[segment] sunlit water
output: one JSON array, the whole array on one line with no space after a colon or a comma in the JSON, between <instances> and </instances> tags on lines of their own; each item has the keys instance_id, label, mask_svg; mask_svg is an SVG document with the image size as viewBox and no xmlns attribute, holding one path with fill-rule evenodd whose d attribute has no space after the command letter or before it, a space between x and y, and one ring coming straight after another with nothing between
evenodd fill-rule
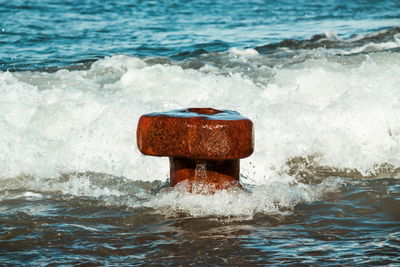
<instances>
[{"instance_id":1,"label":"sunlit water","mask_svg":"<svg viewBox=\"0 0 400 267\"><path fill-rule=\"evenodd\" d=\"M292 265L399 265L400 259L400 30L399 1L322 1L318 2L210 1L139 1L94 1L78 3L65 1L0 1L0 218L0 263L14 265L58 265L62 264L127 265L252 265L257 264ZM135 132L138 119L144 113L181 109L188 107L207 107L236 110L254 121L255 137L255 153L241 162L241 180L246 190L225 190L211 195L189 194L182 188L168 189L168 159L141 156L136 147Z\"/></svg>"}]
</instances>

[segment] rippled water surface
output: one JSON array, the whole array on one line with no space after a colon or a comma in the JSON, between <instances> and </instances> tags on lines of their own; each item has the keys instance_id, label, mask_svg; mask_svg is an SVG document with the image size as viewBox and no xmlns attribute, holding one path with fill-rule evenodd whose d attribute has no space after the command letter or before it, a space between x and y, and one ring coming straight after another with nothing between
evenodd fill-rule
<instances>
[{"instance_id":1,"label":"rippled water surface","mask_svg":"<svg viewBox=\"0 0 400 267\"><path fill-rule=\"evenodd\" d=\"M400 5L398 1L316 1L260 1L256 0L246 1L126 1L116 0L94 1L70 1L48 0L40 1L18 0L13 1L1 0L0 5L0 46L0 69L31 69L41 67L55 67L79 63L120 53L141 56L178 56L183 53L202 53L206 51L225 51L232 47L254 47L287 39L305 39L317 34L332 31L344 37L398 25Z\"/></svg>"},{"instance_id":2,"label":"rippled water surface","mask_svg":"<svg viewBox=\"0 0 400 267\"><path fill-rule=\"evenodd\" d=\"M400 6L398 1L82 1L0 1L0 178L0 265L48 266L57 265L246 265L343 266L400 265ZM137 150L135 133L138 118L145 113L182 109L190 107L209 107L237 111L254 121L255 149L252 156L241 160L241 181L245 190L230 189L207 195L189 193L182 187L168 188L168 159L142 156Z\"/></svg>"},{"instance_id":3,"label":"rippled water surface","mask_svg":"<svg viewBox=\"0 0 400 267\"><path fill-rule=\"evenodd\" d=\"M326 193L315 201L299 203L292 208L278 210L269 214L255 211L249 216L191 216L176 207L168 207L177 198L193 199L197 196L168 196L170 202L158 207L135 207L139 203L146 206L155 198L167 198L158 194L157 184L142 184L111 177L102 177L94 174L79 177L85 182L91 181L92 190L117 190L122 194L118 197L78 197L55 190L50 192L32 188L24 191L16 189L5 191L15 196L1 201L1 226L2 261L17 264L73 264L92 263L97 264L126 263L173 265L178 264L215 264L219 265L266 264L296 264L301 263L314 265L333 264L346 265L350 264L369 265L394 264L400 262L400 187L396 179L354 179L328 178ZM225 200L223 196L201 196L221 201ZM64 177L62 182L67 183L73 179ZM77 192L81 185L74 185ZM330 191L336 183L336 190ZM239 199L253 196L239 196Z\"/></svg>"}]
</instances>

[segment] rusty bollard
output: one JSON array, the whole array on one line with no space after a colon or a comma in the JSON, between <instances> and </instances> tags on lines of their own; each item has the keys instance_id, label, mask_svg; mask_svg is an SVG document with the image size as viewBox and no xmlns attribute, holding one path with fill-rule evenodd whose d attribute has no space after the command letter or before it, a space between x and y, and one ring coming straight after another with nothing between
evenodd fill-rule
<instances>
[{"instance_id":1,"label":"rusty bollard","mask_svg":"<svg viewBox=\"0 0 400 267\"><path fill-rule=\"evenodd\" d=\"M168 156L170 160L170 185L174 186L180 183L184 183L188 191L199 191L199 184L203 192L205 188L209 192L235 187L242 188L239 182L240 170L240 159L251 155L254 147L253 126L252 121L242 116L237 111L220 110L209 108L190 108L165 112L145 114L140 118L137 129L137 144L140 151L145 155L158 156Z\"/></svg>"}]
</instances>

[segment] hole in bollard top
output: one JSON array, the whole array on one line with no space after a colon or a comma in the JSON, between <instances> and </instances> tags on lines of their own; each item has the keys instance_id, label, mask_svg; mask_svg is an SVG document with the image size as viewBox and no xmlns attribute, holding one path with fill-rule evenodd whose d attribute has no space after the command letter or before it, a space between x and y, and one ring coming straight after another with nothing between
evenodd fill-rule
<instances>
[{"instance_id":1,"label":"hole in bollard top","mask_svg":"<svg viewBox=\"0 0 400 267\"><path fill-rule=\"evenodd\" d=\"M214 115L220 113L224 112L223 111L211 108L188 108L190 109L186 109L190 112L206 115Z\"/></svg>"},{"instance_id":2,"label":"hole in bollard top","mask_svg":"<svg viewBox=\"0 0 400 267\"><path fill-rule=\"evenodd\" d=\"M182 109L174 110L163 112L156 112L142 115L148 117L162 117L185 118L193 118L209 120L233 121L236 120L249 120L242 116L238 112L230 110L221 110L210 108L188 108L186 109Z\"/></svg>"}]
</instances>

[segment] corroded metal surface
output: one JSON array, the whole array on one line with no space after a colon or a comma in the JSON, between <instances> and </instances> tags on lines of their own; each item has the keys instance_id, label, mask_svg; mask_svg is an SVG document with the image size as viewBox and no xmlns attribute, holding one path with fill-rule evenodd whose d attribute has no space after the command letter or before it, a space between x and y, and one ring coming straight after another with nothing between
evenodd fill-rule
<instances>
[{"instance_id":1,"label":"corroded metal surface","mask_svg":"<svg viewBox=\"0 0 400 267\"><path fill-rule=\"evenodd\" d=\"M154 113L143 115L139 121L137 131L137 144L140 151L145 155L170 157L170 182L171 186L184 183L189 192L208 192L235 187L242 188L239 182L240 170L240 164L239 159L252 155L254 145L253 124L250 120L233 111L208 108L191 108L160 113ZM208 187L205 191L204 186Z\"/></svg>"},{"instance_id":2,"label":"corroded metal surface","mask_svg":"<svg viewBox=\"0 0 400 267\"><path fill-rule=\"evenodd\" d=\"M206 184L209 185L211 190L220 190L229 188L233 186L237 186L240 187L239 181L240 169L240 160L221 160L217 161L201 160L177 157L170 157L170 185L174 186L182 182L188 181L196 183L198 185L202 185Z\"/></svg>"},{"instance_id":3,"label":"corroded metal surface","mask_svg":"<svg viewBox=\"0 0 400 267\"><path fill-rule=\"evenodd\" d=\"M171 156L215 160L238 159L247 157L253 153L253 125L251 121L245 117L241 117L239 113L230 111L223 111L207 108L199 109L188 109L171 112L146 114L140 118L137 133L137 142L139 150L144 154L155 156Z\"/></svg>"}]
</instances>

